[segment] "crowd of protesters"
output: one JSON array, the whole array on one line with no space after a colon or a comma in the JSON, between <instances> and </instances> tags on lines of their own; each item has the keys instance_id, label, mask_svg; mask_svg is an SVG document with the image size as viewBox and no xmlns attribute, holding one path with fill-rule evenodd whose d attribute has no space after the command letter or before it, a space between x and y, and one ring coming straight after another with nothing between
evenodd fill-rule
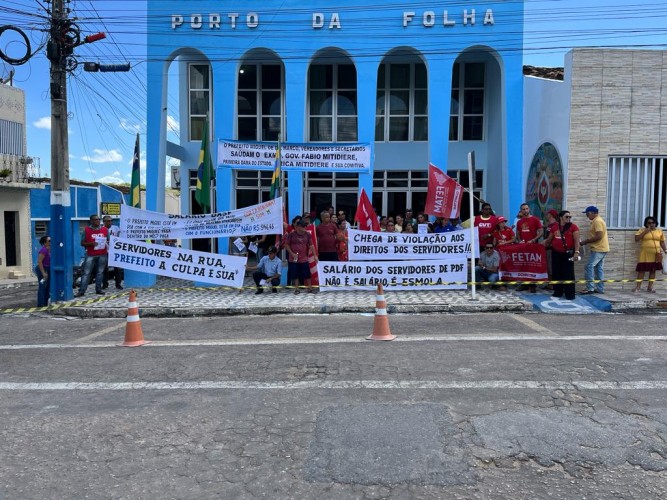
<instances>
[{"instance_id":1,"label":"crowd of protesters","mask_svg":"<svg viewBox=\"0 0 667 500\"><path fill-rule=\"evenodd\" d=\"M513 244L540 244L546 248L548 282L541 285L552 292L552 298L574 300L577 294L604 293L604 262L609 249L606 225L596 206L589 206L582 212L591 224L588 228L582 228L574 222L570 211L550 209L544 213L544 221L532 214L528 204L523 202L511 224L507 217L496 214L489 203L481 202L480 213L465 221L455 218L432 217L422 212L414 213L411 208L400 214L378 216L380 231L391 233L439 233L462 230L474 225L478 229L479 251L473 276L476 282L499 289L505 289L500 278L500 247ZM318 284L311 281L311 274L316 271L317 261L348 261L348 230L353 222L346 212L330 206L318 214L312 212L296 217L286 227L283 237L276 237L277 247L285 249L288 256L288 282L296 286L295 294L303 287L314 294ZM644 228L639 230L635 238L641 244L642 250L637 268L638 279L643 278L646 272L653 280L657 271L662 269L661 254L667 250L662 232L657 228L657 219L648 217ZM585 265L585 287L576 292L575 262L580 261L584 246L588 246L588 261ZM518 288L535 293L538 285L527 282ZM651 293L654 289L652 280L647 290ZM267 241L273 242L274 237L268 237ZM640 290L640 282L635 289Z\"/></svg>"}]
</instances>

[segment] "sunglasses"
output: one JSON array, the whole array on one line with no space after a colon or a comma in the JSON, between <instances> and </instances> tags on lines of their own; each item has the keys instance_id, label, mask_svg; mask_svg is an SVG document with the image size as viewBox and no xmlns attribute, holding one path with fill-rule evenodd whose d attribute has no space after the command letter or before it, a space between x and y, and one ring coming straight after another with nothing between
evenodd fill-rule
<instances>
[{"instance_id":1,"label":"sunglasses","mask_svg":"<svg viewBox=\"0 0 667 500\"><path fill-rule=\"evenodd\" d=\"M563 216L563 218L567 219L571 219L573 217L571 216Z\"/></svg>"}]
</instances>

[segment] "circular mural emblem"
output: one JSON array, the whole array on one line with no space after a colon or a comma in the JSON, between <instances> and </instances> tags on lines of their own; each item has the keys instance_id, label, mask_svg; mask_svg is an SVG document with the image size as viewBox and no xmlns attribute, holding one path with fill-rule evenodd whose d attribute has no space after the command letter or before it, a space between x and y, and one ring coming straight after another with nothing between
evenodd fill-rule
<instances>
[{"instance_id":1,"label":"circular mural emblem","mask_svg":"<svg viewBox=\"0 0 667 500\"><path fill-rule=\"evenodd\" d=\"M527 178L526 195L526 202L530 207L532 214L543 219L545 213L552 208L561 212L563 201L563 167L558 152L553 144L546 142L539 147L533 157Z\"/></svg>"},{"instance_id":2,"label":"circular mural emblem","mask_svg":"<svg viewBox=\"0 0 667 500\"><path fill-rule=\"evenodd\" d=\"M541 207L545 207L548 202L550 191L549 180L547 176L546 172L542 172L540 180L538 184L538 188L537 199Z\"/></svg>"}]
</instances>

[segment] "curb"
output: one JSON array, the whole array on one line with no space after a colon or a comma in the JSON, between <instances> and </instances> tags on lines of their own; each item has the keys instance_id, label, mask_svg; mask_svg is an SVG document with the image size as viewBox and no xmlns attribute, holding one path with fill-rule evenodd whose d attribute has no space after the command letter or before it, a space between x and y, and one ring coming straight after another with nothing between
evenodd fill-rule
<instances>
[{"instance_id":1,"label":"curb","mask_svg":"<svg viewBox=\"0 0 667 500\"><path fill-rule=\"evenodd\" d=\"M376 309L371 306L350 306L312 305L304 304L296 311L287 307L266 307L210 308L174 307L139 307L139 313L140 317L166 318L171 317L195 317L257 315L279 315L284 314L295 315L318 314L365 313L374 314ZM529 312L533 310L532 304L521 300L516 300L511 303L501 304L463 304L454 306L442 305L413 304L388 306L387 310L389 314L460 313L519 312ZM127 308L106 308L64 307L50 312L52 315L88 318L125 318L127 314Z\"/></svg>"}]
</instances>

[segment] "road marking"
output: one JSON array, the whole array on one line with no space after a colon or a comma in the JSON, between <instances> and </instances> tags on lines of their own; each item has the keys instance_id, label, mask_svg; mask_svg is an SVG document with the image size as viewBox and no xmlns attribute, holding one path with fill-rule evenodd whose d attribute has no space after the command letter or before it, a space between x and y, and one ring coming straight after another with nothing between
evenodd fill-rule
<instances>
[{"instance_id":1,"label":"road marking","mask_svg":"<svg viewBox=\"0 0 667 500\"><path fill-rule=\"evenodd\" d=\"M527 317L522 315L510 315L519 322L535 331L551 335L555 335L555 333L547 328L541 325Z\"/></svg>"},{"instance_id":2,"label":"road marking","mask_svg":"<svg viewBox=\"0 0 667 500\"><path fill-rule=\"evenodd\" d=\"M493 341L654 341L667 341L667 335L569 335L557 336L508 334L500 335L485 335L453 335L431 336L401 336L394 340L393 343L414 342L470 342ZM167 347L198 347L221 346L228 347L241 346L278 345L320 344L336 344L355 343L372 345L361 336L359 337L327 338L281 338L271 339L201 340L187 340L165 341L154 340L142 348ZM86 344L48 344L4 345L0 346L0 350L60 349L83 348L102 348L117 347L119 343L107 342L97 342Z\"/></svg>"},{"instance_id":3,"label":"road marking","mask_svg":"<svg viewBox=\"0 0 667 500\"><path fill-rule=\"evenodd\" d=\"M126 326L126 321L99 331L95 333L82 337L73 341L74 344L78 344L86 342L94 339L116 330L118 330Z\"/></svg>"},{"instance_id":4,"label":"road marking","mask_svg":"<svg viewBox=\"0 0 667 500\"><path fill-rule=\"evenodd\" d=\"M244 390L273 390L364 389L395 390L414 389L431 390L459 389L466 390L474 389L483 390L491 389L520 390L667 390L667 381L567 381L511 381L493 380L471 381L381 381L374 380L362 381L317 381L276 382L232 381L168 382L79 382L41 383L22 383L0 382L0 391L121 391L144 390L217 390L221 389Z\"/></svg>"}]
</instances>

